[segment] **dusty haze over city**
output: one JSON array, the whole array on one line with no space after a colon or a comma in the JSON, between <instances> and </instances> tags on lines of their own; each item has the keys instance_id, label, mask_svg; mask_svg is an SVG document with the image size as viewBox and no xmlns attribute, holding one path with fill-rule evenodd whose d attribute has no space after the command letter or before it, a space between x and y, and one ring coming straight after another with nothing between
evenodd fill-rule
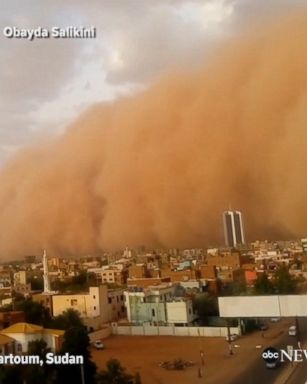
<instances>
[{"instance_id":1,"label":"dusty haze over city","mask_svg":"<svg viewBox=\"0 0 307 384\"><path fill-rule=\"evenodd\" d=\"M78 254L139 245L175 247L203 246L222 242L222 212L230 206L243 212L248 241L260 238L280 239L306 235L307 221L306 201L307 191L306 171L307 155L307 11L303 8L274 18L269 22L255 24L252 31L242 27L242 32L222 41L215 53L209 55L190 70L177 68L163 74L149 87L131 96L122 97L113 101L96 103L75 120L62 135L46 140L28 148L24 147L7 161L0 174L0 255L5 258L40 252L43 247L54 253Z\"/></svg>"}]
</instances>

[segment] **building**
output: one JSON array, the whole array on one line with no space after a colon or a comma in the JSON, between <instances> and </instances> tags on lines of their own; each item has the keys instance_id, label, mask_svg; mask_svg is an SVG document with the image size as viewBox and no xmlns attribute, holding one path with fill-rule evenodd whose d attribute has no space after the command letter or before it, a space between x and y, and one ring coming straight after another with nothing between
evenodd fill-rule
<instances>
[{"instance_id":1,"label":"building","mask_svg":"<svg viewBox=\"0 0 307 384\"><path fill-rule=\"evenodd\" d=\"M9 336L0 334L0 355L4 355L13 354L15 353L15 340Z\"/></svg>"},{"instance_id":2,"label":"building","mask_svg":"<svg viewBox=\"0 0 307 384\"><path fill-rule=\"evenodd\" d=\"M122 270L118 268L91 268L86 272L94 274L96 279L97 283L105 283L123 285L124 283L124 270Z\"/></svg>"},{"instance_id":3,"label":"building","mask_svg":"<svg viewBox=\"0 0 307 384\"><path fill-rule=\"evenodd\" d=\"M188 298L176 297L174 296L176 285L170 284L160 284L162 285L149 287L145 289L138 288L129 290L124 292L125 296L125 303L127 310L127 317L129 322L136 324L150 323L153 325L166 325L170 324L179 325L190 325L196 320L196 316L193 311L192 301Z\"/></svg>"},{"instance_id":4,"label":"building","mask_svg":"<svg viewBox=\"0 0 307 384\"><path fill-rule=\"evenodd\" d=\"M9 288L11 289L12 285L12 281L10 272L8 271L1 271L0 274L0 289L4 289Z\"/></svg>"},{"instance_id":5,"label":"building","mask_svg":"<svg viewBox=\"0 0 307 384\"><path fill-rule=\"evenodd\" d=\"M195 280L199 278L200 278L200 274L198 270L194 269L190 269L176 270L171 270L170 268L166 268L160 270L161 277L169 277L171 280L171 282L178 282L182 281Z\"/></svg>"},{"instance_id":6,"label":"building","mask_svg":"<svg viewBox=\"0 0 307 384\"><path fill-rule=\"evenodd\" d=\"M63 330L49 329L44 328L40 326L33 324L20 322L10 326L0 331L0 336L2 335L6 336L15 341L15 353L26 353L28 350L28 343L31 341L43 339L47 343L47 347L51 349L51 351L56 352L60 350L62 343L64 332Z\"/></svg>"},{"instance_id":7,"label":"building","mask_svg":"<svg viewBox=\"0 0 307 384\"><path fill-rule=\"evenodd\" d=\"M245 278L246 284L252 286L256 281L258 276L256 270L245 270Z\"/></svg>"},{"instance_id":8,"label":"building","mask_svg":"<svg viewBox=\"0 0 307 384\"><path fill-rule=\"evenodd\" d=\"M239 268L237 269L222 269L218 270L218 278L223 284L234 283L234 282L238 283L242 283L242 284L246 283L245 276L245 270Z\"/></svg>"},{"instance_id":9,"label":"building","mask_svg":"<svg viewBox=\"0 0 307 384\"><path fill-rule=\"evenodd\" d=\"M200 265L200 278L205 279L216 279L217 277L217 275L216 264L214 263L207 265L203 265L205 264ZM213 263L215 261L214 257L216 257L215 255L212 259Z\"/></svg>"},{"instance_id":10,"label":"building","mask_svg":"<svg viewBox=\"0 0 307 384\"><path fill-rule=\"evenodd\" d=\"M93 330L100 329L103 324L118 320L126 315L123 292L122 290L108 290L107 285L101 285L97 287L89 287L89 292L74 294L56 294L52 296L52 309L53 316L57 316L69 309L73 309L79 312L82 319L89 330Z\"/></svg>"},{"instance_id":11,"label":"building","mask_svg":"<svg viewBox=\"0 0 307 384\"><path fill-rule=\"evenodd\" d=\"M20 270L22 271L15 272L13 276L13 282L14 288L13 288L16 293L19 293L25 295L29 295L31 291L31 284L27 283L27 272L24 270Z\"/></svg>"},{"instance_id":12,"label":"building","mask_svg":"<svg viewBox=\"0 0 307 384\"><path fill-rule=\"evenodd\" d=\"M6 328L16 323L23 322L25 321L25 313L22 311L9 311L7 312L0 312L0 329Z\"/></svg>"},{"instance_id":13,"label":"building","mask_svg":"<svg viewBox=\"0 0 307 384\"><path fill-rule=\"evenodd\" d=\"M31 284L18 284L14 286L14 290L16 294L17 293L24 295L22 296L29 296L31 292Z\"/></svg>"},{"instance_id":14,"label":"building","mask_svg":"<svg viewBox=\"0 0 307 384\"><path fill-rule=\"evenodd\" d=\"M27 275L26 271L22 270L21 271L15 272L14 275L14 286L19 285L26 285L27 283Z\"/></svg>"},{"instance_id":15,"label":"building","mask_svg":"<svg viewBox=\"0 0 307 384\"><path fill-rule=\"evenodd\" d=\"M32 300L39 303L49 310L50 315L53 316L53 306L52 304L53 296L52 294L38 293L36 294L32 294Z\"/></svg>"},{"instance_id":16,"label":"building","mask_svg":"<svg viewBox=\"0 0 307 384\"><path fill-rule=\"evenodd\" d=\"M239 254L241 253L236 252L232 252L231 254L230 252L228 253L221 254L216 256L208 255L206 261L208 266L214 266L217 268L215 269L241 268L241 267L245 260L246 259Z\"/></svg>"},{"instance_id":17,"label":"building","mask_svg":"<svg viewBox=\"0 0 307 384\"><path fill-rule=\"evenodd\" d=\"M148 274L147 268L145 264L137 264L130 267L129 268L129 279L134 278L143 278L150 277Z\"/></svg>"},{"instance_id":18,"label":"building","mask_svg":"<svg viewBox=\"0 0 307 384\"><path fill-rule=\"evenodd\" d=\"M225 244L229 247L235 247L240 244L244 244L245 242L244 232L243 227L242 216L241 212L237 211L232 211L228 210L230 211L225 211L223 214L224 233L225 239Z\"/></svg>"},{"instance_id":19,"label":"building","mask_svg":"<svg viewBox=\"0 0 307 384\"><path fill-rule=\"evenodd\" d=\"M304 253L307 253L307 238L303 238L305 239L301 239L301 241L302 249Z\"/></svg>"},{"instance_id":20,"label":"building","mask_svg":"<svg viewBox=\"0 0 307 384\"><path fill-rule=\"evenodd\" d=\"M149 277L147 278L128 278L127 281L127 286L130 287L145 288L150 286L159 285L163 283L166 283L171 282L170 278L168 277Z\"/></svg>"}]
</instances>

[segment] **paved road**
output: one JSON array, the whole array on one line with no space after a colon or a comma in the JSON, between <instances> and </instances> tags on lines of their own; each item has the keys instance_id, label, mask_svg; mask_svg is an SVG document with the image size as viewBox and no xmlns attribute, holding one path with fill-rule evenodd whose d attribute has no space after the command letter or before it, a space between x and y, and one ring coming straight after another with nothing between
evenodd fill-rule
<instances>
[{"instance_id":1,"label":"paved road","mask_svg":"<svg viewBox=\"0 0 307 384\"><path fill-rule=\"evenodd\" d=\"M286 384L303 384L307 383L307 362L301 362L297 367L294 372L286 382Z\"/></svg>"},{"instance_id":2,"label":"paved road","mask_svg":"<svg viewBox=\"0 0 307 384\"><path fill-rule=\"evenodd\" d=\"M288 368L288 364L284 363L277 369L267 369L261 357L261 350L259 350L259 358L253 365L249 366L247 370L235 380L228 384L273 384L277 380L279 376L282 376L283 371ZM285 333L282 337L278 343L275 343L270 346L275 346L278 348L286 348L287 345L296 345L296 338L288 336L287 329L285 329ZM301 341L306 343L307 337L307 318L301 318L299 321L299 327L301 335ZM300 378L296 382L294 377L293 381L287 381L287 384L306 384ZM304 364L304 368L299 368L303 370L300 377L303 377L307 371L307 364Z\"/></svg>"}]
</instances>

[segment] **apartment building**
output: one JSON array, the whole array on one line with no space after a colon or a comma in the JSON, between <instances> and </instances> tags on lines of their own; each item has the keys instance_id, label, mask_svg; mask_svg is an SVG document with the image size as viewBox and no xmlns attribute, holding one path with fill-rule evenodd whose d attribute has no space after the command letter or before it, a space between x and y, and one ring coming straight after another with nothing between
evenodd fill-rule
<instances>
[{"instance_id":1,"label":"apartment building","mask_svg":"<svg viewBox=\"0 0 307 384\"><path fill-rule=\"evenodd\" d=\"M89 329L99 329L103 324L114 321L118 321L120 318L125 317L124 295L122 290L108 290L107 285L101 285L97 287L89 287L89 291L85 293L71 294L57 294L52 296L52 301L53 315L58 316L68 309L73 309L79 312L85 323Z\"/></svg>"},{"instance_id":2,"label":"apartment building","mask_svg":"<svg viewBox=\"0 0 307 384\"><path fill-rule=\"evenodd\" d=\"M170 284L162 284L158 286L152 286L145 289L137 288L125 291L125 303L127 310L127 317L130 323L137 324L150 323L154 325L166 325L170 324L179 325L187 325L192 324L196 317L195 313L193 311L192 302L190 299L177 297L174 296L176 285Z\"/></svg>"},{"instance_id":3,"label":"apartment building","mask_svg":"<svg viewBox=\"0 0 307 384\"><path fill-rule=\"evenodd\" d=\"M97 283L105 283L123 285L125 281L124 280L124 271L118 268L90 268L86 271L89 273L93 273L96 277Z\"/></svg>"}]
</instances>

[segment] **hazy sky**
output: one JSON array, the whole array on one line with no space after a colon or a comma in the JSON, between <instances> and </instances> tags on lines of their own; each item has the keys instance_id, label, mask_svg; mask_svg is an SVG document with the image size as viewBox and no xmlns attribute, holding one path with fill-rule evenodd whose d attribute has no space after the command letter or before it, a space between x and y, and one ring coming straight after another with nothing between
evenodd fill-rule
<instances>
[{"instance_id":1,"label":"hazy sky","mask_svg":"<svg viewBox=\"0 0 307 384\"><path fill-rule=\"evenodd\" d=\"M190 68L206 57L218 41L227 37L256 20L302 5L307 5L307 0L126 0L64 0L0 0L0 110L1 114L0 137L0 165L20 147L63 131L68 122L73 119L90 104L96 101L113 99L122 94L136 91L150 82L164 71L176 68ZM97 38L92 40L60 39L44 39L33 41L4 38L2 31L5 26L15 26L21 28L81 26L95 26L97 30Z\"/></svg>"}]
</instances>

